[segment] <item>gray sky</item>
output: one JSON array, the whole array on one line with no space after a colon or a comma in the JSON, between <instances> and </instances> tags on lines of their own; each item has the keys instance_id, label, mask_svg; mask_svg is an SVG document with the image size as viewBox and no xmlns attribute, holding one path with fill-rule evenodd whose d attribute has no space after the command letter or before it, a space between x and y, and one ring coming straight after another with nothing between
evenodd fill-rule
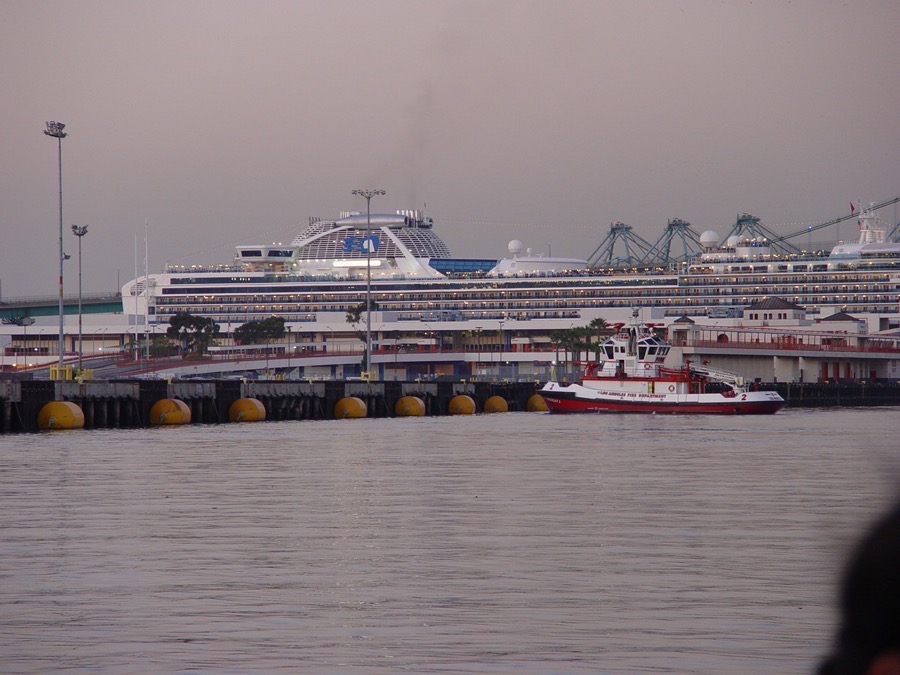
<instances>
[{"instance_id":1,"label":"gray sky","mask_svg":"<svg viewBox=\"0 0 900 675\"><path fill-rule=\"evenodd\" d=\"M852 198L878 202L900 195L900 2L872 1L539 0L355 0L77 1L0 0L0 280L3 296L54 295L57 288L58 200L56 141L42 134L47 119L67 123L63 167L67 295L77 289L76 241L69 224L90 224L84 243L84 292L111 291L135 275L135 237L142 272L145 223L149 222L149 270L159 272L166 261L182 264L231 262L234 245L289 240L311 215L328 218L366 204L349 193L355 188L384 188L388 196L373 200L373 212L426 207L455 257L503 257L508 240L518 237L536 252L587 257L618 219L653 243L670 217L725 234L739 212L751 212L782 233L844 214Z\"/></svg>"}]
</instances>

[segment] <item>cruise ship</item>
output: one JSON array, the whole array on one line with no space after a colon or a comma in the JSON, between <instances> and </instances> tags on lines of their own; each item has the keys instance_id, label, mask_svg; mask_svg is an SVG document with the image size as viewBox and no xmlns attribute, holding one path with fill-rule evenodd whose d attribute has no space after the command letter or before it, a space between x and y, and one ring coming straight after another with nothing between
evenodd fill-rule
<instances>
[{"instance_id":1,"label":"cruise ship","mask_svg":"<svg viewBox=\"0 0 900 675\"><path fill-rule=\"evenodd\" d=\"M891 242L872 208L859 210L857 242L836 244L830 252L781 254L763 237L732 236L720 243L716 232L704 232L699 239L703 249L696 256L667 266L598 267L583 259L534 256L520 241L511 241L507 258L456 259L435 231L433 220L416 210L388 214L344 213L334 220L311 220L290 244L239 245L232 263L216 267L175 267L125 283L122 290L124 310L134 324L159 329L179 312L213 318L226 335L246 322L280 315L295 335L307 334L310 340L349 331L347 313L371 300L371 330L382 340L388 332L425 333L450 341L475 331L492 330L521 345L546 341L550 332L585 325L600 317L610 323L625 321L636 307L645 319L663 323L682 317L712 317L725 323L740 316L743 308L773 295L804 307L812 320L843 311L866 321L871 332L896 327L900 318L900 244Z\"/></svg>"}]
</instances>

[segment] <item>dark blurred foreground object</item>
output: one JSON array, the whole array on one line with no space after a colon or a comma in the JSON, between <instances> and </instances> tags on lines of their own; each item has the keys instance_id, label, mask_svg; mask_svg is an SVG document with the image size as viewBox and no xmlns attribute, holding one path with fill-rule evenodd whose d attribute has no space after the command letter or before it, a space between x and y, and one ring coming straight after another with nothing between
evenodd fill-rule
<instances>
[{"instance_id":1,"label":"dark blurred foreground object","mask_svg":"<svg viewBox=\"0 0 900 675\"><path fill-rule=\"evenodd\" d=\"M819 675L900 675L900 502L880 520L858 545L854 552L844 576L840 597L841 623L833 653L821 666Z\"/></svg>"}]
</instances>

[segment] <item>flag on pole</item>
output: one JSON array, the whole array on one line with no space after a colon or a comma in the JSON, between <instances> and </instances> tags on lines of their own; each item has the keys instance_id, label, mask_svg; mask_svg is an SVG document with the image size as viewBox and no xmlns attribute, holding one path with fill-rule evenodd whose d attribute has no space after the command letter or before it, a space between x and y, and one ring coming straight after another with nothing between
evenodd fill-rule
<instances>
[{"instance_id":1,"label":"flag on pole","mask_svg":"<svg viewBox=\"0 0 900 675\"><path fill-rule=\"evenodd\" d=\"M850 201L850 210L851 216L855 211L855 206L852 201L851 203Z\"/></svg>"}]
</instances>

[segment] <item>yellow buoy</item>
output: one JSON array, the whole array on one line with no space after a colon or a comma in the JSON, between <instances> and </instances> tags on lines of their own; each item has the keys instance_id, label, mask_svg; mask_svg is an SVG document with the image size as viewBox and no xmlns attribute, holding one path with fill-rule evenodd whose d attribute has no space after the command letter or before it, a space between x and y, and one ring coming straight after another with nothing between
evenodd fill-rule
<instances>
[{"instance_id":1,"label":"yellow buoy","mask_svg":"<svg viewBox=\"0 0 900 675\"><path fill-rule=\"evenodd\" d=\"M357 397L344 397L339 400L335 406L334 415L336 419L348 419L365 418L367 415L367 405L363 400Z\"/></svg>"},{"instance_id":2,"label":"yellow buoy","mask_svg":"<svg viewBox=\"0 0 900 675\"><path fill-rule=\"evenodd\" d=\"M230 422L249 422L262 421L266 419L266 410L264 404L259 400L255 398L240 398L230 404L228 414Z\"/></svg>"},{"instance_id":3,"label":"yellow buoy","mask_svg":"<svg viewBox=\"0 0 900 675\"><path fill-rule=\"evenodd\" d=\"M546 412L549 410L546 402L540 394L534 394L527 400L527 412Z\"/></svg>"},{"instance_id":4,"label":"yellow buoy","mask_svg":"<svg viewBox=\"0 0 900 675\"><path fill-rule=\"evenodd\" d=\"M162 399L153 404L150 411L150 425L174 425L187 424L191 422L191 413L190 409L185 402L178 399Z\"/></svg>"},{"instance_id":5,"label":"yellow buoy","mask_svg":"<svg viewBox=\"0 0 900 675\"><path fill-rule=\"evenodd\" d=\"M425 405L422 399L416 396L407 395L400 398L395 405L395 413L398 417L413 416L425 416Z\"/></svg>"},{"instance_id":6,"label":"yellow buoy","mask_svg":"<svg viewBox=\"0 0 900 675\"><path fill-rule=\"evenodd\" d=\"M38 413L38 428L42 430L80 429L84 427L85 418L82 410L77 404L67 401L54 401L44 405Z\"/></svg>"},{"instance_id":7,"label":"yellow buoy","mask_svg":"<svg viewBox=\"0 0 900 675\"><path fill-rule=\"evenodd\" d=\"M449 414L454 415L469 415L474 414L476 407L474 400L468 395L461 394L455 396L450 400L448 408Z\"/></svg>"},{"instance_id":8,"label":"yellow buoy","mask_svg":"<svg viewBox=\"0 0 900 675\"><path fill-rule=\"evenodd\" d=\"M503 397L496 395L490 397L485 401L483 409L485 413L495 413L508 412L508 403Z\"/></svg>"}]
</instances>

